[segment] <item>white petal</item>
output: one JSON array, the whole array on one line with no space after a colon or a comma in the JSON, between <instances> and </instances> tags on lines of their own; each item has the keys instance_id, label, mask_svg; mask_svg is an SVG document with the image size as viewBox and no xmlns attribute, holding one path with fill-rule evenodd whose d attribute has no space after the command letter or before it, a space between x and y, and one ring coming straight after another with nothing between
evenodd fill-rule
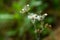
<instances>
[{"instance_id":1,"label":"white petal","mask_svg":"<svg viewBox=\"0 0 60 40\"><path fill-rule=\"evenodd\" d=\"M24 9L21 10L24 11Z\"/></svg>"},{"instance_id":2,"label":"white petal","mask_svg":"<svg viewBox=\"0 0 60 40\"><path fill-rule=\"evenodd\" d=\"M29 6L29 4L26 5Z\"/></svg>"},{"instance_id":3,"label":"white petal","mask_svg":"<svg viewBox=\"0 0 60 40\"><path fill-rule=\"evenodd\" d=\"M46 13L43 15L47 16L49 14Z\"/></svg>"},{"instance_id":4,"label":"white petal","mask_svg":"<svg viewBox=\"0 0 60 40\"><path fill-rule=\"evenodd\" d=\"M28 16L29 19L32 19L32 16Z\"/></svg>"}]
</instances>

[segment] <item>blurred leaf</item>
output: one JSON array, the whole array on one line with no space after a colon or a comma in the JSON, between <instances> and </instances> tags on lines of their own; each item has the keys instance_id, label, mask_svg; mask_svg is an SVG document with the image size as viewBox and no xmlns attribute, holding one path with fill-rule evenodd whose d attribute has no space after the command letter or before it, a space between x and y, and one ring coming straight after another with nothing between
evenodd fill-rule
<instances>
[{"instance_id":1,"label":"blurred leaf","mask_svg":"<svg viewBox=\"0 0 60 40\"><path fill-rule=\"evenodd\" d=\"M19 12L20 12L20 10L24 7L22 6L26 6L25 5L26 0L20 0L17 2L13 2L12 6L14 10L15 10Z\"/></svg>"},{"instance_id":2,"label":"blurred leaf","mask_svg":"<svg viewBox=\"0 0 60 40\"><path fill-rule=\"evenodd\" d=\"M19 35L22 36L25 32L26 31L30 29L31 25L30 24L30 20L26 17L25 17L23 25L19 28L18 27L19 31Z\"/></svg>"},{"instance_id":3,"label":"blurred leaf","mask_svg":"<svg viewBox=\"0 0 60 40\"><path fill-rule=\"evenodd\" d=\"M38 1L32 0L30 4L32 6L37 6L42 5L42 1Z\"/></svg>"},{"instance_id":4,"label":"blurred leaf","mask_svg":"<svg viewBox=\"0 0 60 40\"><path fill-rule=\"evenodd\" d=\"M46 9L48 6L48 4L46 3L43 4L37 7L37 11L41 11Z\"/></svg>"},{"instance_id":5,"label":"blurred leaf","mask_svg":"<svg viewBox=\"0 0 60 40\"><path fill-rule=\"evenodd\" d=\"M0 14L0 20L7 20L14 19L14 16L10 14Z\"/></svg>"},{"instance_id":6,"label":"blurred leaf","mask_svg":"<svg viewBox=\"0 0 60 40\"><path fill-rule=\"evenodd\" d=\"M44 37L48 35L49 33L50 35L50 30L48 28L44 28L44 29L41 34L41 37Z\"/></svg>"},{"instance_id":7,"label":"blurred leaf","mask_svg":"<svg viewBox=\"0 0 60 40\"><path fill-rule=\"evenodd\" d=\"M15 36L16 34L16 30L13 31L13 30L6 32L6 35L9 36Z\"/></svg>"},{"instance_id":8,"label":"blurred leaf","mask_svg":"<svg viewBox=\"0 0 60 40\"><path fill-rule=\"evenodd\" d=\"M51 17L46 17L45 22L46 23L47 23L51 24L55 22L55 21L54 17L53 17L49 16Z\"/></svg>"}]
</instances>

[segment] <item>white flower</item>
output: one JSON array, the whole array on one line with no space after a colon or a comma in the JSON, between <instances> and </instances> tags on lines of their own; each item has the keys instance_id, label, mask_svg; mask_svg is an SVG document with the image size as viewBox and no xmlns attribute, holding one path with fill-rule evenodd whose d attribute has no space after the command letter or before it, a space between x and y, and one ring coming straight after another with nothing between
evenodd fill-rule
<instances>
[{"instance_id":1,"label":"white flower","mask_svg":"<svg viewBox=\"0 0 60 40\"><path fill-rule=\"evenodd\" d=\"M37 14L30 13L32 14L28 15L28 18L31 19L36 19Z\"/></svg>"},{"instance_id":2,"label":"white flower","mask_svg":"<svg viewBox=\"0 0 60 40\"><path fill-rule=\"evenodd\" d=\"M29 6L29 4L26 5Z\"/></svg>"},{"instance_id":3,"label":"white flower","mask_svg":"<svg viewBox=\"0 0 60 40\"><path fill-rule=\"evenodd\" d=\"M30 13L28 16L28 19L31 19L32 23L35 23L36 18L37 14Z\"/></svg>"},{"instance_id":4,"label":"white flower","mask_svg":"<svg viewBox=\"0 0 60 40\"><path fill-rule=\"evenodd\" d=\"M36 16L36 18L39 22L41 20L41 16L37 15L39 16Z\"/></svg>"},{"instance_id":5,"label":"white flower","mask_svg":"<svg viewBox=\"0 0 60 40\"><path fill-rule=\"evenodd\" d=\"M29 11L30 10L29 5L28 3L25 7L24 5L24 7L20 12L20 13L24 13Z\"/></svg>"},{"instance_id":6,"label":"white flower","mask_svg":"<svg viewBox=\"0 0 60 40\"><path fill-rule=\"evenodd\" d=\"M46 13L42 15L41 19L44 20L44 18L49 14Z\"/></svg>"},{"instance_id":7,"label":"white flower","mask_svg":"<svg viewBox=\"0 0 60 40\"><path fill-rule=\"evenodd\" d=\"M35 23L36 20L40 21L44 20L44 19L47 15L48 14L39 15L32 13L31 12L28 16L28 20L29 19L33 22L31 23Z\"/></svg>"},{"instance_id":8,"label":"white flower","mask_svg":"<svg viewBox=\"0 0 60 40\"><path fill-rule=\"evenodd\" d=\"M24 9L21 10L24 11Z\"/></svg>"},{"instance_id":9,"label":"white flower","mask_svg":"<svg viewBox=\"0 0 60 40\"><path fill-rule=\"evenodd\" d=\"M43 15L47 16L49 14L46 13Z\"/></svg>"}]
</instances>

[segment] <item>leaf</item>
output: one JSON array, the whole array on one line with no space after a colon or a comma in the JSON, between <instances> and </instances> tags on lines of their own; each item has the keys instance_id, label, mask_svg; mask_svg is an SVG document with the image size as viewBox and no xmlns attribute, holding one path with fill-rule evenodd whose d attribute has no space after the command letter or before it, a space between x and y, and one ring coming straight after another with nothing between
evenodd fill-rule
<instances>
[{"instance_id":1,"label":"leaf","mask_svg":"<svg viewBox=\"0 0 60 40\"><path fill-rule=\"evenodd\" d=\"M26 16L24 19L24 22L22 26L18 28L19 30L19 36L23 36L26 31L30 29L31 25L30 26L30 21Z\"/></svg>"},{"instance_id":2,"label":"leaf","mask_svg":"<svg viewBox=\"0 0 60 40\"><path fill-rule=\"evenodd\" d=\"M41 37L44 37L48 35L49 33L50 35L50 30L46 28L45 27L41 34Z\"/></svg>"},{"instance_id":3,"label":"leaf","mask_svg":"<svg viewBox=\"0 0 60 40\"><path fill-rule=\"evenodd\" d=\"M51 24L55 22L55 18L53 17L48 17L45 19L45 23L47 23Z\"/></svg>"},{"instance_id":4,"label":"leaf","mask_svg":"<svg viewBox=\"0 0 60 40\"><path fill-rule=\"evenodd\" d=\"M16 30L12 31L14 30L11 30L5 33L7 34L5 35L10 36L15 36L16 34Z\"/></svg>"},{"instance_id":5,"label":"leaf","mask_svg":"<svg viewBox=\"0 0 60 40\"><path fill-rule=\"evenodd\" d=\"M26 0L20 0L17 2L13 2L12 6L14 10L20 12L20 10L24 7L22 6L26 6L25 5Z\"/></svg>"}]
</instances>

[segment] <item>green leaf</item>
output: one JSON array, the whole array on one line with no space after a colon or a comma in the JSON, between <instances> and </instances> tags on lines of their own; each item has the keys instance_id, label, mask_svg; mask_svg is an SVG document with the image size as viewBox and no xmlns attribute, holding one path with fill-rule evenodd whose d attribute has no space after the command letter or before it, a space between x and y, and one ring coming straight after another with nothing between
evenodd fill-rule
<instances>
[{"instance_id":1,"label":"green leaf","mask_svg":"<svg viewBox=\"0 0 60 40\"><path fill-rule=\"evenodd\" d=\"M16 34L16 30L12 31L14 30L9 30L11 31L6 32L7 36L15 36Z\"/></svg>"},{"instance_id":2,"label":"green leaf","mask_svg":"<svg viewBox=\"0 0 60 40\"><path fill-rule=\"evenodd\" d=\"M44 29L41 34L41 37L45 37L46 35L50 34L51 31L49 29L45 28Z\"/></svg>"},{"instance_id":3,"label":"green leaf","mask_svg":"<svg viewBox=\"0 0 60 40\"><path fill-rule=\"evenodd\" d=\"M55 21L54 17L48 17L45 19L45 23L47 23L51 24L55 22Z\"/></svg>"},{"instance_id":4,"label":"green leaf","mask_svg":"<svg viewBox=\"0 0 60 40\"><path fill-rule=\"evenodd\" d=\"M25 32L26 31L30 29L31 25L30 26L30 21L26 16L24 19L24 22L22 26L18 28L19 30L19 36L23 36Z\"/></svg>"},{"instance_id":5,"label":"green leaf","mask_svg":"<svg viewBox=\"0 0 60 40\"><path fill-rule=\"evenodd\" d=\"M20 11L25 5L26 0L20 0L16 2L13 2L12 6L14 10L20 12Z\"/></svg>"}]
</instances>

